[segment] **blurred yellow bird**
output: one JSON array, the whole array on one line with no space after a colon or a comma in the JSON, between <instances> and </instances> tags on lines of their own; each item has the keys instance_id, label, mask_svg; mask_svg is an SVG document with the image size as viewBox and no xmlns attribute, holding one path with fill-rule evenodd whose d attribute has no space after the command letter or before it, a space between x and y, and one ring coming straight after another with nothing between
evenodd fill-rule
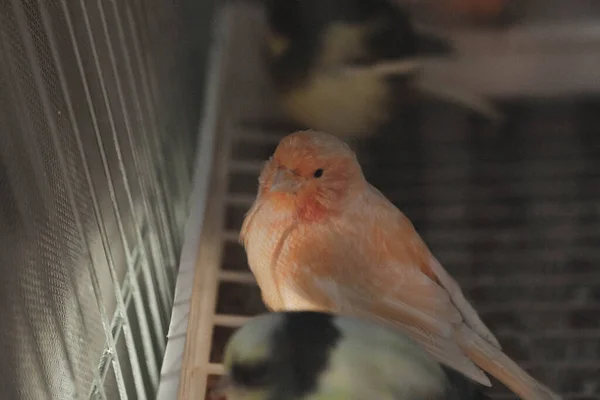
<instances>
[{"instance_id":1,"label":"blurred yellow bird","mask_svg":"<svg viewBox=\"0 0 600 400\"><path fill-rule=\"evenodd\" d=\"M423 57L433 56L450 57L454 50L445 40L416 30L408 14L398 5L386 0L266 0L268 31L263 46L268 73L276 89L283 110L302 127L323 131L345 138L358 138L372 135L393 121L401 110L422 96L436 98L455 103L493 120L498 119L500 115L493 105L482 97L443 82L432 82L426 74L421 73Z\"/></svg>"},{"instance_id":2,"label":"blurred yellow bird","mask_svg":"<svg viewBox=\"0 0 600 400\"><path fill-rule=\"evenodd\" d=\"M225 394L228 400L447 400L483 400L487 398L477 385L456 372L441 365L432 358L421 347L408 337L385 327L362 319L311 312L288 312L266 314L253 318L237 331L227 343L224 362L226 374L212 393L213 398Z\"/></svg>"}]
</instances>

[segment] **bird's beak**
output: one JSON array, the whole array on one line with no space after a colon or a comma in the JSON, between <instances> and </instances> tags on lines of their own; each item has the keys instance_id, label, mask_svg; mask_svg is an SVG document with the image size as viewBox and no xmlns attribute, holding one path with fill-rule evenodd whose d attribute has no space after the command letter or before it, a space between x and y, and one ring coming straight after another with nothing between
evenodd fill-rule
<instances>
[{"instance_id":1,"label":"bird's beak","mask_svg":"<svg viewBox=\"0 0 600 400\"><path fill-rule=\"evenodd\" d=\"M227 375L223 375L220 379L215 387L211 391L209 396L210 400L218 400L225 396L227 392L231 385L231 378Z\"/></svg>"},{"instance_id":2,"label":"bird's beak","mask_svg":"<svg viewBox=\"0 0 600 400\"><path fill-rule=\"evenodd\" d=\"M270 189L271 192L276 192L293 193L298 190L300 185L299 178L295 176L293 172L287 169L278 169L273 179Z\"/></svg>"}]
</instances>

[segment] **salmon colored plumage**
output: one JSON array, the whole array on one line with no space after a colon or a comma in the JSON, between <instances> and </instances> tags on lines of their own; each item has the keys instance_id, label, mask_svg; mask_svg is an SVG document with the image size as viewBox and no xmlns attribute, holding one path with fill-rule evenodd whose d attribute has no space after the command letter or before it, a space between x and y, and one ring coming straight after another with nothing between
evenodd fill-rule
<instances>
[{"instance_id":1,"label":"salmon colored plumage","mask_svg":"<svg viewBox=\"0 0 600 400\"><path fill-rule=\"evenodd\" d=\"M431 253L408 219L376 189L366 181L354 154L345 143L332 135L311 131L304 131L289 135L282 140L260 175L258 196L243 223L240 238L246 250L250 267L261 289L264 302L272 310L319 310L366 317L386 322L409 334L441 362L487 386L491 383L481 369L493 375L525 400L560 399L557 395L530 376L504 354L497 340L464 297L460 288Z\"/></svg>"}]
</instances>

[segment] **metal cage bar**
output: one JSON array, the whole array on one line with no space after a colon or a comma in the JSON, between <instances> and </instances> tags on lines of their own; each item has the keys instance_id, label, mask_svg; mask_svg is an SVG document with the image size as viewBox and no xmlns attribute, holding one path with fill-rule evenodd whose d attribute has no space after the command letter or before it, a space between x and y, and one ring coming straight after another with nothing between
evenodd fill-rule
<instances>
[{"instance_id":1,"label":"metal cage bar","mask_svg":"<svg viewBox=\"0 0 600 400\"><path fill-rule=\"evenodd\" d=\"M202 99L202 84L195 76L201 70L206 28L196 23L211 16L202 14L210 1L138 2L42 0L8 0L0 2L0 190L0 316L3 322L0 326L0 397L14 399L150 399L156 395L174 293L174 277L178 266L183 224L188 212L189 181L197 134L195 128Z\"/></svg>"}]
</instances>

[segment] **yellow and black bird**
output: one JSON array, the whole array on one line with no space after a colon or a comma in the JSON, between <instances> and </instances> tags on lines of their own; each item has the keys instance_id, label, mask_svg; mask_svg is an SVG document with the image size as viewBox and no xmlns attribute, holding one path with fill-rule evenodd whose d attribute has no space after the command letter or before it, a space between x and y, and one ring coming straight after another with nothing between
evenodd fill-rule
<instances>
[{"instance_id":1,"label":"yellow and black bird","mask_svg":"<svg viewBox=\"0 0 600 400\"><path fill-rule=\"evenodd\" d=\"M212 393L213 398L226 395L227 400L378 400L483 400L487 398L476 384L457 372L438 363L416 343L406 336L376 323L360 319L317 312L301 311L265 314L251 319L235 333L227 344L224 361L226 374Z\"/></svg>"},{"instance_id":2,"label":"yellow and black bird","mask_svg":"<svg viewBox=\"0 0 600 400\"><path fill-rule=\"evenodd\" d=\"M459 104L494 120L499 116L494 107L485 99L457 88L430 82L422 71L422 58L428 56L453 57L453 48L446 40L417 30L407 12L389 0L265 0L268 30L263 47L268 72L283 109L300 127L323 131L349 139L372 135L394 118L404 105L413 103L416 98L425 95Z\"/></svg>"}]
</instances>

